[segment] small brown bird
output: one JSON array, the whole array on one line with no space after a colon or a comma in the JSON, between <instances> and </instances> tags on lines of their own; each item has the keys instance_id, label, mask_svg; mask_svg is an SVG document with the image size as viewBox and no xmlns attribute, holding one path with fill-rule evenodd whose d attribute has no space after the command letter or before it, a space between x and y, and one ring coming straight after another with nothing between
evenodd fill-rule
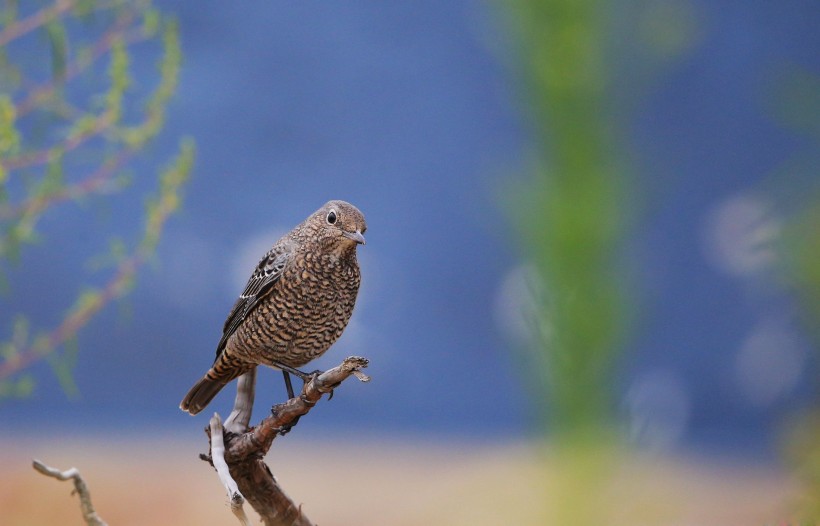
<instances>
[{"instance_id":1,"label":"small brown bird","mask_svg":"<svg viewBox=\"0 0 820 526\"><path fill-rule=\"evenodd\" d=\"M180 404L181 409L193 415L199 413L227 383L260 364L283 370L289 393L293 397L287 372L307 376L296 369L323 354L340 337L352 314L360 283L360 271L357 260L357 245L366 243L363 235L366 229L365 218L356 207L346 202L336 200L327 203L290 232L279 239L259 263L224 324L223 334L217 346L215 362L208 372L188 393Z\"/></svg>"}]
</instances>

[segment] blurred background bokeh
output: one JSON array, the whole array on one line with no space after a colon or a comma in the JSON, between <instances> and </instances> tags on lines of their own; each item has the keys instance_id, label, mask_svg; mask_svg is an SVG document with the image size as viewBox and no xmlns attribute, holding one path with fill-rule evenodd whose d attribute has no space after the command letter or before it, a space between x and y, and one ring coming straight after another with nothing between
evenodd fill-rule
<instances>
[{"instance_id":1,"label":"blurred background bokeh","mask_svg":"<svg viewBox=\"0 0 820 526\"><path fill-rule=\"evenodd\" d=\"M355 313L342 339L314 366L326 369L352 353L370 358L370 384L347 383L275 445L269 458L280 481L311 518L322 524L797 524L820 515L820 178L820 10L813 1L547 0L329 3L253 2L64 2L6 2L0 21L0 419L0 512L13 524L48 524L36 497L50 490L81 518L66 490L29 470L30 458L77 465L100 487L98 510L111 523L222 523L231 520L215 475L195 457L207 445L202 431L212 410L227 414L234 394L227 388L202 415L192 419L176 408L182 396L210 365L223 321L257 260L277 238L330 198L349 200L367 215L367 245L359 250L363 282ZM256 404L257 416L283 397L281 374L261 371ZM164 477L164 514L147 520L139 498L157 500L146 481ZM331 473L323 492L308 475L318 468Z\"/></svg>"}]
</instances>

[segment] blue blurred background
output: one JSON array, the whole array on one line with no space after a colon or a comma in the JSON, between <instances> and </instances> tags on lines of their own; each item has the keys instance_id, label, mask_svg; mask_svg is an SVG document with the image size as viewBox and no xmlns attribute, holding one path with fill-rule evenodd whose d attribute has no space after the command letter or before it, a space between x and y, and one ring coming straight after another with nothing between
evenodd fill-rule
<instances>
[{"instance_id":1,"label":"blue blurred background","mask_svg":"<svg viewBox=\"0 0 820 526\"><path fill-rule=\"evenodd\" d=\"M527 360L513 351L523 339L517 313L525 307L524 270L502 202L509 181L524 170L530 140L511 67L511 43L498 7L488 2L448 1L334 3L246 2L159 2L159 6L179 19L184 57L180 87L170 106L166 128L150 149L151 157L169 158L182 135L193 136L197 145L196 165L180 211L169 223L152 266L141 274L134 292L83 329L74 377L80 395L67 398L45 363L34 367L38 387L28 399L0 402L0 417L26 432L51 424L70 434L96 428L200 433L210 411L228 412L234 394L229 387L196 421L177 410L182 395L209 368L225 317L258 258L281 235L330 198L349 200L366 213L368 244L359 250L364 280L353 321L340 341L315 366L326 369L352 353L370 358L370 385L347 384L299 425L306 433L431 436L502 440L535 434L542 401L529 390L521 367ZM629 251L634 257L639 322L617 376L616 406L628 436L646 448L690 448L768 457L785 420L812 400L818 384L818 359L795 322L793 305L771 280L779 207L762 187L797 155L817 158L816 143L774 116L792 69L820 72L820 12L815 2L699 1L615 1L610 7L624 30L622 79L614 96L626 101L623 130L642 195ZM95 200L42 218L40 243L9 274L14 309L55 324L77 293L77 278L92 274L87 263L111 230L139 232L142 188L138 176L131 199ZM257 415L285 397L280 374L263 370L257 397ZM155 67L136 60L135 78Z\"/></svg>"}]
</instances>

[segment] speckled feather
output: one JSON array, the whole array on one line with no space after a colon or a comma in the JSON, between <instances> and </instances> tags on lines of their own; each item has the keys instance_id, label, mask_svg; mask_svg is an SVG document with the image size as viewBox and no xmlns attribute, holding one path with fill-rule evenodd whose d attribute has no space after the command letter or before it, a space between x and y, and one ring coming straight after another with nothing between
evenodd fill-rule
<instances>
[{"instance_id":1,"label":"speckled feather","mask_svg":"<svg viewBox=\"0 0 820 526\"><path fill-rule=\"evenodd\" d=\"M259 365L273 366L277 363L294 368L301 367L324 353L340 337L352 314L360 283L360 272L356 256L357 245L364 242L362 235L366 229L364 217L356 207L343 201L330 201L278 241L260 261L225 322L222 336L217 346L216 359L210 370L189 392L179 407L192 414L200 412L226 383Z\"/></svg>"}]
</instances>

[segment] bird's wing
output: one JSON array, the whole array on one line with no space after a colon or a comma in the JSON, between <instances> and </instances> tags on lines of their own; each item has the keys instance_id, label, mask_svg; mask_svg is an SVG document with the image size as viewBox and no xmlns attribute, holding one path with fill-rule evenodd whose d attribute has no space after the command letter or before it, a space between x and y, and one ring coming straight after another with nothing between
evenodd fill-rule
<instances>
[{"instance_id":1,"label":"bird's wing","mask_svg":"<svg viewBox=\"0 0 820 526\"><path fill-rule=\"evenodd\" d=\"M226 320L223 329L223 334L217 347L216 354L217 360L225 347L227 341L262 298L269 294L273 286L280 278L291 256L291 252L280 246L276 246L264 256L255 269L244 290L238 299Z\"/></svg>"}]
</instances>

